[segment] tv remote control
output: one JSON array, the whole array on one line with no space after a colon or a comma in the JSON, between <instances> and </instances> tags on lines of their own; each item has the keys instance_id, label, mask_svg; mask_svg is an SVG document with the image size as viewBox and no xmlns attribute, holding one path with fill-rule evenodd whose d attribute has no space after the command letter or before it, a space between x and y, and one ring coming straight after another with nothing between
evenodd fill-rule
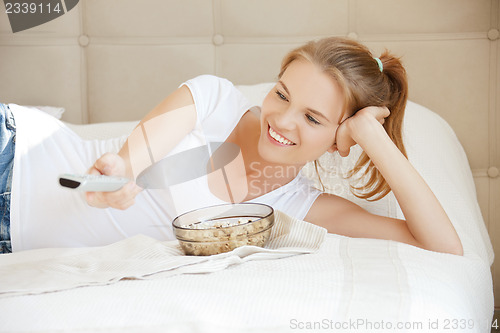
<instances>
[{"instance_id":1,"label":"tv remote control","mask_svg":"<svg viewBox=\"0 0 500 333\"><path fill-rule=\"evenodd\" d=\"M59 184L64 187L80 191L91 192L109 192L118 190L128 183L130 179L119 177L100 175L92 175L86 174L82 175L70 174L63 174L59 176Z\"/></svg>"}]
</instances>

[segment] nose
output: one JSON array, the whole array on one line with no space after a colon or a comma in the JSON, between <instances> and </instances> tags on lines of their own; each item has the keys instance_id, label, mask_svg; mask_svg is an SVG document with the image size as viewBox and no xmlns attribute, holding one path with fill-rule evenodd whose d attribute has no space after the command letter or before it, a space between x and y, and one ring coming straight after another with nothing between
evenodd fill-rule
<instances>
[{"instance_id":1,"label":"nose","mask_svg":"<svg viewBox=\"0 0 500 333\"><path fill-rule=\"evenodd\" d=\"M275 124L278 128L279 130L288 131L295 129L297 120L297 113L293 109L289 107L284 110L278 114L277 115L275 119Z\"/></svg>"}]
</instances>

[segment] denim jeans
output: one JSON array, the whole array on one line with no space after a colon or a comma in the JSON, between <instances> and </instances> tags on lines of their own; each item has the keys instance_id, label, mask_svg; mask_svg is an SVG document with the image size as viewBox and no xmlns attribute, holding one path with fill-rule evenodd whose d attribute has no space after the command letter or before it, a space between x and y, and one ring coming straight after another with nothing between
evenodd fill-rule
<instances>
[{"instance_id":1,"label":"denim jeans","mask_svg":"<svg viewBox=\"0 0 500 333\"><path fill-rule=\"evenodd\" d=\"M10 234L10 213L11 191L14 155L15 149L15 144L16 128L14 118L11 111L7 105L0 103L0 253L8 253L12 252Z\"/></svg>"}]
</instances>

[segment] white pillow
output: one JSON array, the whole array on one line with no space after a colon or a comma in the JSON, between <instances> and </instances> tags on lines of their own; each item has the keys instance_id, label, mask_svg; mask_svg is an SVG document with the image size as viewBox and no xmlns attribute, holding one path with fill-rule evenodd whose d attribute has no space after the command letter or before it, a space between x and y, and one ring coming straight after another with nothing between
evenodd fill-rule
<instances>
[{"instance_id":1,"label":"white pillow","mask_svg":"<svg viewBox=\"0 0 500 333\"><path fill-rule=\"evenodd\" d=\"M235 86L238 90L242 92L245 97L253 104L251 105L261 106L264 99L268 93L277 83L260 83L262 84L248 85L237 85Z\"/></svg>"},{"instance_id":2,"label":"white pillow","mask_svg":"<svg viewBox=\"0 0 500 333\"><path fill-rule=\"evenodd\" d=\"M25 107L33 109L37 109L42 111L58 119L61 119L62 116L65 111L65 108L61 107L47 106L23 106Z\"/></svg>"},{"instance_id":3,"label":"white pillow","mask_svg":"<svg viewBox=\"0 0 500 333\"><path fill-rule=\"evenodd\" d=\"M108 122L89 124L75 124L64 122L67 126L81 137L88 140L96 139L100 140L113 138L120 137L124 135L129 135L139 122L140 121L125 121L121 122Z\"/></svg>"},{"instance_id":4,"label":"white pillow","mask_svg":"<svg viewBox=\"0 0 500 333\"><path fill-rule=\"evenodd\" d=\"M494 254L477 199L475 184L466 154L455 133L446 121L434 112L418 104L409 102L406 109L403 132L405 145L409 159L429 185L443 206L454 225L462 241L464 247L465 255L475 253L492 265Z\"/></svg>"}]
</instances>

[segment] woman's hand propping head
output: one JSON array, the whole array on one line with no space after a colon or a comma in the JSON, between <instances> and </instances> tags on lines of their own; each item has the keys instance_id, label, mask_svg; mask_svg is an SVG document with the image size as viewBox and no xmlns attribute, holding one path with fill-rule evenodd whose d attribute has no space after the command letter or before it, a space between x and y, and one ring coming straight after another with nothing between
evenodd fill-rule
<instances>
[{"instance_id":1,"label":"woman's hand propping head","mask_svg":"<svg viewBox=\"0 0 500 333\"><path fill-rule=\"evenodd\" d=\"M335 136L335 143L330 152L337 150L342 157L349 156L350 148L355 145L361 140L370 135L372 126L380 126L384 124L386 118L391 114L387 107L381 107L369 106L360 110L353 115L343 120L337 129Z\"/></svg>"}]
</instances>

